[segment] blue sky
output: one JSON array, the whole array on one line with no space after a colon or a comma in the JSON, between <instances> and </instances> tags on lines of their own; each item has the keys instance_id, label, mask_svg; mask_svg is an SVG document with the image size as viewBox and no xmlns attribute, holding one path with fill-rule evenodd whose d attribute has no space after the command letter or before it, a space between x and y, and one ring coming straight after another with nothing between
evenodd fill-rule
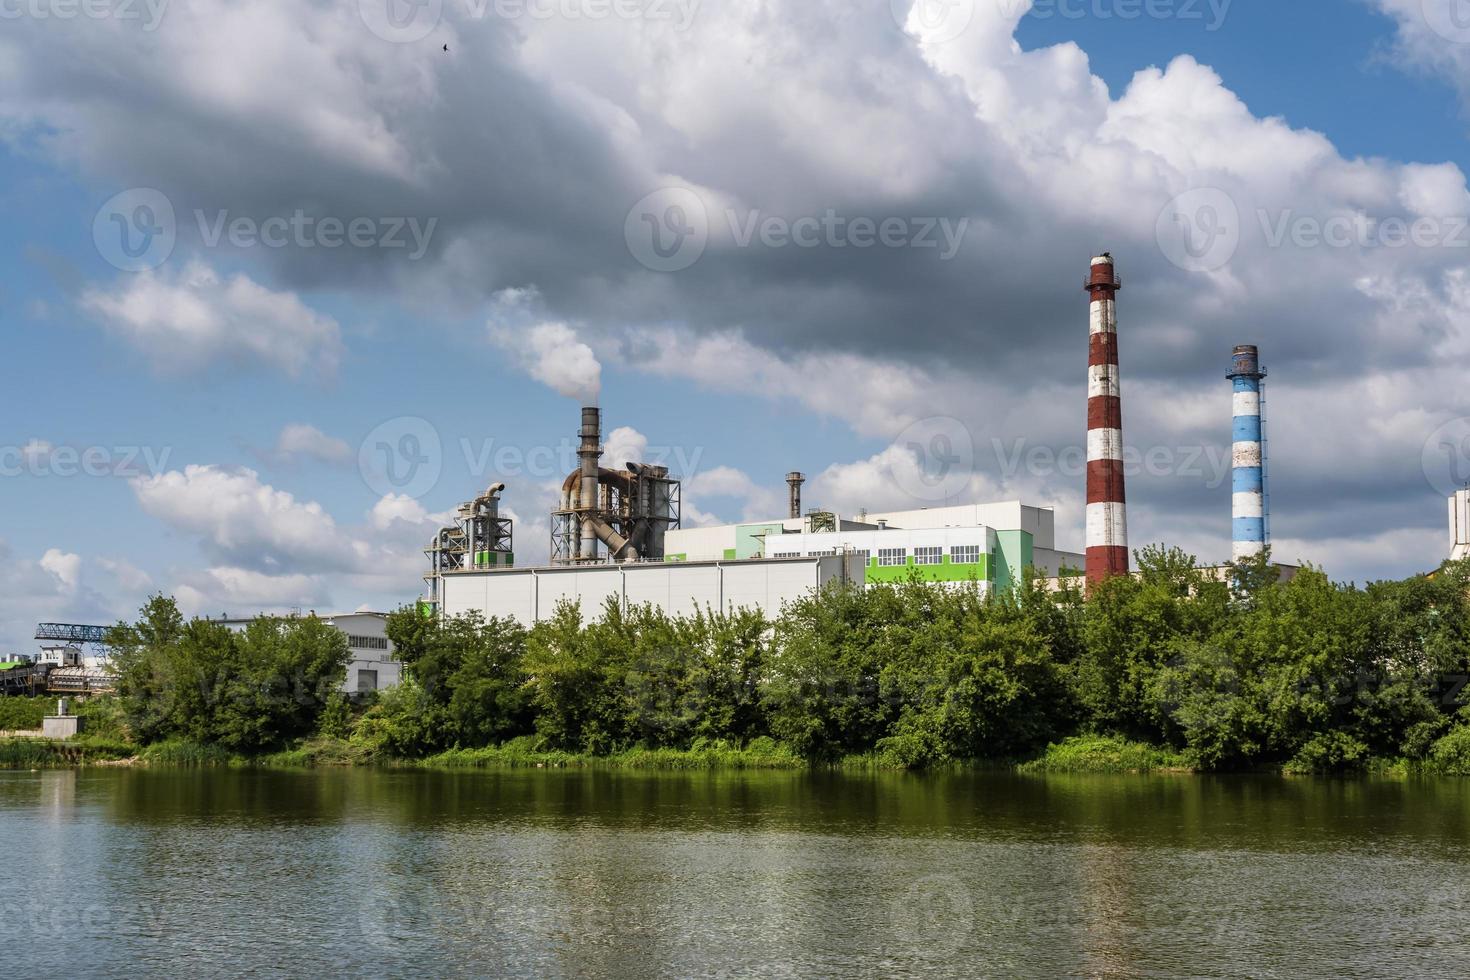
<instances>
[{"instance_id":1,"label":"blue sky","mask_svg":"<svg viewBox=\"0 0 1470 980\"><path fill-rule=\"evenodd\" d=\"M418 595L418 550L437 518L493 478L506 478L522 556L543 557L550 472L495 474L466 460L487 446L555 450L576 433L576 365L596 365L608 430L627 426L617 445L673 449L688 463L689 520L735 519L778 510L788 469L810 473L809 501L849 509L927 505L905 490L911 434L958 427L976 450L960 498L1021 497L1057 507L1064 546L1081 546L1080 478L1043 464L1007 473L998 448L1016 443L1058 454L1081 438L1086 322L1080 279L1092 250L1113 245L1128 286L1120 303L1128 437L1170 461L1130 480L1134 545L1168 539L1214 561L1228 552L1229 481L1180 460L1226 448L1230 392L1223 379L1231 343L1259 341L1273 370L1274 526L1289 555L1358 581L1428 569L1445 556L1441 478L1420 468L1421 449L1464 415L1464 252L1255 248L1250 212L1428 214L1450 225L1465 211L1467 45L1436 33L1412 0L1285 4L1234 0L1215 31L1193 18L1118 18L1118 0L1087 0L1085 16L976 16L959 38L904 35L882 2L773 4L765 17L706 2L685 31L649 18L598 23L482 18L450 0L423 39L393 44L374 34L355 1L249 6L197 0L170 4L154 31L112 21L11 19L0 52L0 319L8 345L5 448L36 462L0 479L0 652L26 648L36 620L112 621L161 589L199 612L390 606ZM733 243L717 226L725 209L784 218L822 214L966 220L965 248L950 262L927 252ZM415 262L398 250L212 247L200 239L194 210L262 220L275 215L438 219L431 249ZM1240 205L1246 241L1222 269L1176 269L1152 229L1173 193L1220 186ZM692 188L712 216L709 250L688 270L643 268L622 220L643 193ZM99 207L127 188L157 188L177 209L178 243L166 262L140 273L116 269L93 241ZM378 425L426 418L441 440L442 475L417 498L398 498L359 466L359 445ZM56 475L62 446L124 462L135 449L152 452L157 471L111 476Z\"/></svg>"}]
</instances>

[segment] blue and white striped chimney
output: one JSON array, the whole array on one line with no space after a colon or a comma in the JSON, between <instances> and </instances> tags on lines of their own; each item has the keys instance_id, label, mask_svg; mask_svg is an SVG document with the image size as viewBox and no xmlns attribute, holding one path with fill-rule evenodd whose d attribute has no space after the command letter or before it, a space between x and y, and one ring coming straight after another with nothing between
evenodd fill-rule
<instances>
[{"instance_id":1,"label":"blue and white striped chimney","mask_svg":"<svg viewBox=\"0 0 1470 980\"><path fill-rule=\"evenodd\" d=\"M1232 373L1227 376L1233 383L1233 560L1238 561L1258 556L1267 546L1267 516L1265 494L1265 465L1262 422L1263 387L1266 371L1260 366L1257 346L1245 345L1234 348Z\"/></svg>"}]
</instances>

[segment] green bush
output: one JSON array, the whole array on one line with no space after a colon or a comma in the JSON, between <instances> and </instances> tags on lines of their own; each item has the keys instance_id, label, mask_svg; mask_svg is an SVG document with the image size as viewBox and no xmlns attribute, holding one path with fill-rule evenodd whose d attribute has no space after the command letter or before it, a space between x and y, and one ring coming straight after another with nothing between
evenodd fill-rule
<instances>
[{"instance_id":1,"label":"green bush","mask_svg":"<svg viewBox=\"0 0 1470 980\"><path fill-rule=\"evenodd\" d=\"M1470 776L1470 725L1462 725L1454 728L1447 734L1435 742L1429 754L1428 767L1431 771L1448 775Z\"/></svg>"},{"instance_id":2,"label":"green bush","mask_svg":"<svg viewBox=\"0 0 1470 980\"><path fill-rule=\"evenodd\" d=\"M1120 737L1092 735L1075 737L1050 745L1041 757L1020 765L1021 771L1036 773L1135 773L1165 770L1186 770L1191 768L1183 755L1145 744L1129 741Z\"/></svg>"},{"instance_id":3,"label":"green bush","mask_svg":"<svg viewBox=\"0 0 1470 980\"><path fill-rule=\"evenodd\" d=\"M1296 775L1359 772L1365 771L1371 761L1368 745L1344 732L1334 731L1317 735L1307 742L1297 754L1284 767L1283 772Z\"/></svg>"},{"instance_id":4,"label":"green bush","mask_svg":"<svg viewBox=\"0 0 1470 980\"><path fill-rule=\"evenodd\" d=\"M44 716L54 713L56 709L56 699L48 697L16 697L0 697L0 731L33 731L41 729Z\"/></svg>"}]
</instances>

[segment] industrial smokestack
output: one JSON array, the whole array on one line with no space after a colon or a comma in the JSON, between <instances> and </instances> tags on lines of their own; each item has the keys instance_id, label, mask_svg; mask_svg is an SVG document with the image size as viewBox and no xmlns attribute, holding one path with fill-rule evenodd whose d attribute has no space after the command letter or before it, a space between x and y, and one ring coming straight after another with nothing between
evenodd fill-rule
<instances>
[{"instance_id":1,"label":"industrial smokestack","mask_svg":"<svg viewBox=\"0 0 1470 980\"><path fill-rule=\"evenodd\" d=\"M789 518L798 519L802 516L801 510L802 500L802 488L805 478L803 473L793 471L787 475L786 481L789 489Z\"/></svg>"},{"instance_id":2,"label":"industrial smokestack","mask_svg":"<svg viewBox=\"0 0 1470 980\"><path fill-rule=\"evenodd\" d=\"M589 561L597 556L597 536L594 523L599 509L598 492L599 464L601 453L600 430L600 410L596 407L583 407L578 455L580 471L578 509L580 520L580 541L576 557Z\"/></svg>"},{"instance_id":3,"label":"industrial smokestack","mask_svg":"<svg viewBox=\"0 0 1470 980\"><path fill-rule=\"evenodd\" d=\"M1114 576L1129 573L1120 383L1115 298L1121 286L1110 252L1092 259L1090 274L1085 286L1090 298L1090 343L1088 399L1088 426L1086 575L1090 586Z\"/></svg>"},{"instance_id":4,"label":"industrial smokestack","mask_svg":"<svg viewBox=\"0 0 1470 980\"><path fill-rule=\"evenodd\" d=\"M1451 559L1455 561L1470 558L1470 490L1459 490L1449 499L1449 507L1452 550Z\"/></svg>"},{"instance_id":5,"label":"industrial smokestack","mask_svg":"<svg viewBox=\"0 0 1470 980\"><path fill-rule=\"evenodd\" d=\"M1259 364L1258 348L1252 344L1234 347L1232 372L1227 376L1233 383L1233 507L1232 559L1239 562L1259 556L1267 547L1265 491L1265 463L1262 433L1262 406L1265 371Z\"/></svg>"}]
</instances>

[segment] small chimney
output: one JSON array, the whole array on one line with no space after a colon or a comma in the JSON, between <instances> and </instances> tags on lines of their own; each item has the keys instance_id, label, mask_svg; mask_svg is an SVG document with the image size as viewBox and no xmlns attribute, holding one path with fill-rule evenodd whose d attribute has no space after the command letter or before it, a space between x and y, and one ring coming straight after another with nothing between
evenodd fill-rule
<instances>
[{"instance_id":1,"label":"small chimney","mask_svg":"<svg viewBox=\"0 0 1470 980\"><path fill-rule=\"evenodd\" d=\"M793 471L788 474L786 480L789 490L789 518L794 519L800 519L802 515L801 503L802 499L802 487L805 481L804 473Z\"/></svg>"}]
</instances>

